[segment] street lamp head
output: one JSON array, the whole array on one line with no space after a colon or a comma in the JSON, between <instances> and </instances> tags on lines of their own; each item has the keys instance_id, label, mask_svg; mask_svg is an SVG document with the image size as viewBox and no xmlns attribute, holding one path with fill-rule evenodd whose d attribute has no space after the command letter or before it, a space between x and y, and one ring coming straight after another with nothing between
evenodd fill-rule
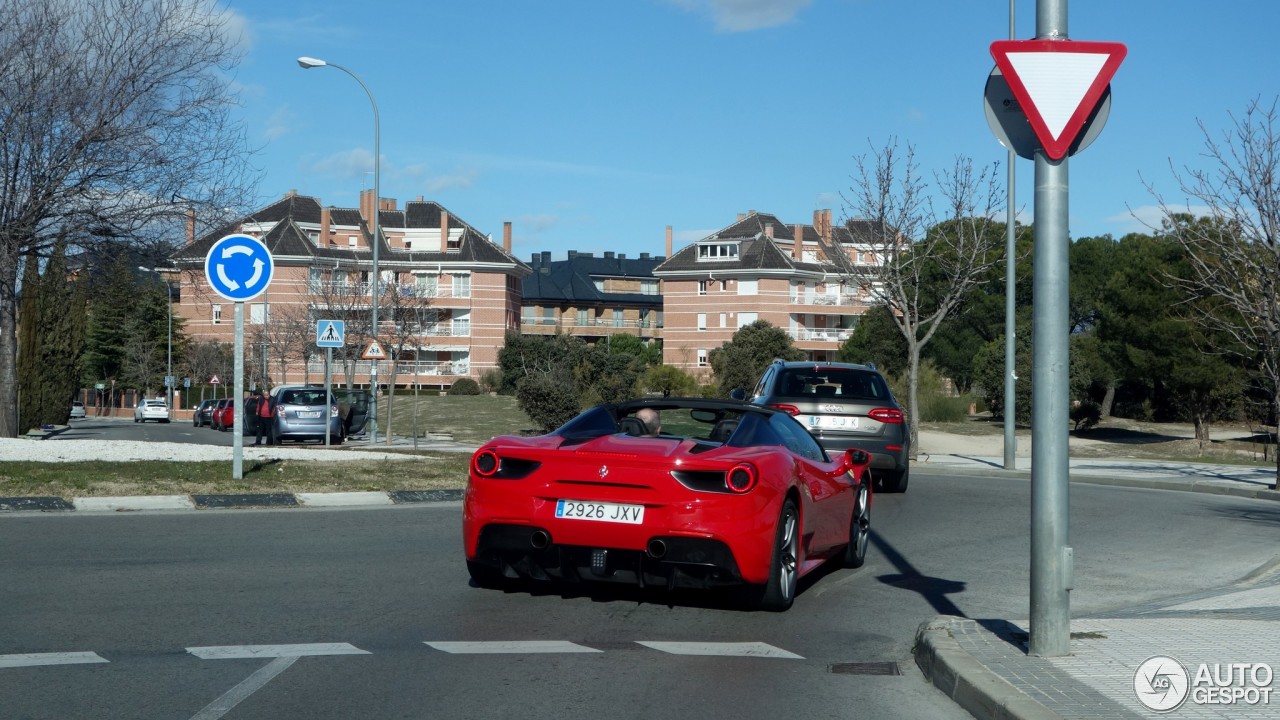
<instances>
[{"instance_id":1,"label":"street lamp head","mask_svg":"<svg viewBox=\"0 0 1280 720\"><path fill-rule=\"evenodd\" d=\"M307 69L326 66L328 64L323 60L304 56L298 58L297 61L300 67Z\"/></svg>"}]
</instances>

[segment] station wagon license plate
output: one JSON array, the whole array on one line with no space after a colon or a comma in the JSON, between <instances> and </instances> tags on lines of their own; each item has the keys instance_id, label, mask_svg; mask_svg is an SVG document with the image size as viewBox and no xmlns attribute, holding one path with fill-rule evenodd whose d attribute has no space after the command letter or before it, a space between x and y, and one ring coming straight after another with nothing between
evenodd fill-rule
<instances>
[{"instance_id":1,"label":"station wagon license plate","mask_svg":"<svg viewBox=\"0 0 1280 720\"><path fill-rule=\"evenodd\" d=\"M300 418L319 418L322 412L318 411L298 411L296 415Z\"/></svg>"},{"instance_id":2,"label":"station wagon license plate","mask_svg":"<svg viewBox=\"0 0 1280 720\"><path fill-rule=\"evenodd\" d=\"M644 505L622 504L568 500L561 499L557 501L555 516L558 518L632 524L643 524Z\"/></svg>"},{"instance_id":3,"label":"station wagon license plate","mask_svg":"<svg viewBox=\"0 0 1280 720\"><path fill-rule=\"evenodd\" d=\"M809 416L808 421L808 427L812 428L827 429L844 429L853 430L858 428L858 422L859 418L850 416Z\"/></svg>"}]
</instances>

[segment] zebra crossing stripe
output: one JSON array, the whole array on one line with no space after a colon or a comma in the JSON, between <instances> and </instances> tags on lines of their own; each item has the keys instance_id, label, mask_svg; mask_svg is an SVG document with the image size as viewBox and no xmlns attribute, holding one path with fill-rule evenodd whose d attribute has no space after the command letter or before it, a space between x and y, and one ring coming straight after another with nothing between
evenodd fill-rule
<instances>
[{"instance_id":1,"label":"zebra crossing stripe","mask_svg":"<svg viewBox=\"0 0 1280 720\"><path fill-rule=\"evenodd\" d=\"M454 654L523 654L546 653L598 653L603 651L567 641L541 640L532 641L490 641L436 642L427 641L423 643L442 652Z\"/></svg>"},{"instance_id":2,"label":"zebra crossing stripe","mask_svg":"<svg viewBox=\"0 0 1280 720\"><path fill-rule=\"evenodd\" d=\"M229 659L293 657L371 654L347 643L313 643L309 644L216 646L196 647L186 647L187 652L202 659Z\"/></svg>"},{"instance_id":3,"label":"zebra crossing stripe","mask_svg":"<svg viewBox=\"0 0 1280 720\"><path fill-rule=\"evenodd\" d=\"M59 665L101 663L109 662L93 652L56 652L54 653L33 653L0 655L0 668L8 668Z\"/></svg>"},{"instance_id":4,"label":"zebra crossing stripe","mask_svg":"<svg viewBox=\"0 0 1280 720\"><path fill-rule=\"evenodd\" d=\"M805 659L801 656L761 642L681 642L637 641L640 645L671 654L682 655L713 656L729 656L788 659Z\"/></svg>"}]
</instances>

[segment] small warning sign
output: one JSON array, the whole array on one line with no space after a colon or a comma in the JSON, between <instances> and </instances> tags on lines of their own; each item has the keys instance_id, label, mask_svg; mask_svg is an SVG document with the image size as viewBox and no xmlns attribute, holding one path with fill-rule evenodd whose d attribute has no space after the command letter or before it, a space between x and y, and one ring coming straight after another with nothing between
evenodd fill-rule
<instances>
[{"instance_id":1,"label":"small warning sign","mask_svg":"<svg viewBox=\"0 0 1280 720\"><path fill-rule=\"evenodd\" d=\"M377 339L373 339L365 349L361 355L361 359L368 360L381 360L386 359L386 354L384 349Z\"/></svg>"},{"instance_id":2,"label":"small warning sign","mask_svg":"<svg viewBox=\"0 0 1280 720\"><path fill-rule=\"evenodd\" d=\"M219 376L215 374L216 375L212 375L208 382L208 383L213 385L217 385L221 383Z\"/></svg>"}]
</instances>

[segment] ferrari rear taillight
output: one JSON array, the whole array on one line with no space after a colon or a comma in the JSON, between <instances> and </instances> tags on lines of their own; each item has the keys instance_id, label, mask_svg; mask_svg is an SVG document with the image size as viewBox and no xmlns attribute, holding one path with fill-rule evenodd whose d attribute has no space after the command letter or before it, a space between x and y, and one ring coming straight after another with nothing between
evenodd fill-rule
<instances>
[{"instance_id":1,"label":"ferrari rear taillight","mask_svg":"<svg viewBox=\"0 0 1280 720\"><path fill-rule=\"evenodd\" d=\"M798 415L800 411L798 407L792 405L782 404L770 404L769 407L783 411L793 416Z\"/></svg>"},{"instance_id":2,"label":"ferrari rear taillight","mask_svg":"<svg viewBox=\"0 0 1280 720\"><path fill-rule=\"evenodd\" d=\"M882 423L891 424L901 424L904 420L902 410L895 408L876 408L867 413L869 417Z\"/></svg>"},{"instance_id":3,"label":"ferrari rear taillight","mask_svg":"<svg viewBox=\"0 0 1280 720\"><path fill-rule=\"evenodd\" d=\"M756 469L751 464L743 463L733 467L726 475L726 485L732 492L742 494L750 491L755 485L758 477Z\"/></svg>"},{"instance_id":4,"label":"ferrari rear taillight","mask_svg":"<svg viewBox=\"0 0 1280 720\"><path fill-rule=\"evenodd\" d=\"M500 462L497 454L490 450L483 450L474 455L472 461L472 468L474 473L482 477L491 477L496 474L500 466Z\"/></svg>"}]
</instances>

